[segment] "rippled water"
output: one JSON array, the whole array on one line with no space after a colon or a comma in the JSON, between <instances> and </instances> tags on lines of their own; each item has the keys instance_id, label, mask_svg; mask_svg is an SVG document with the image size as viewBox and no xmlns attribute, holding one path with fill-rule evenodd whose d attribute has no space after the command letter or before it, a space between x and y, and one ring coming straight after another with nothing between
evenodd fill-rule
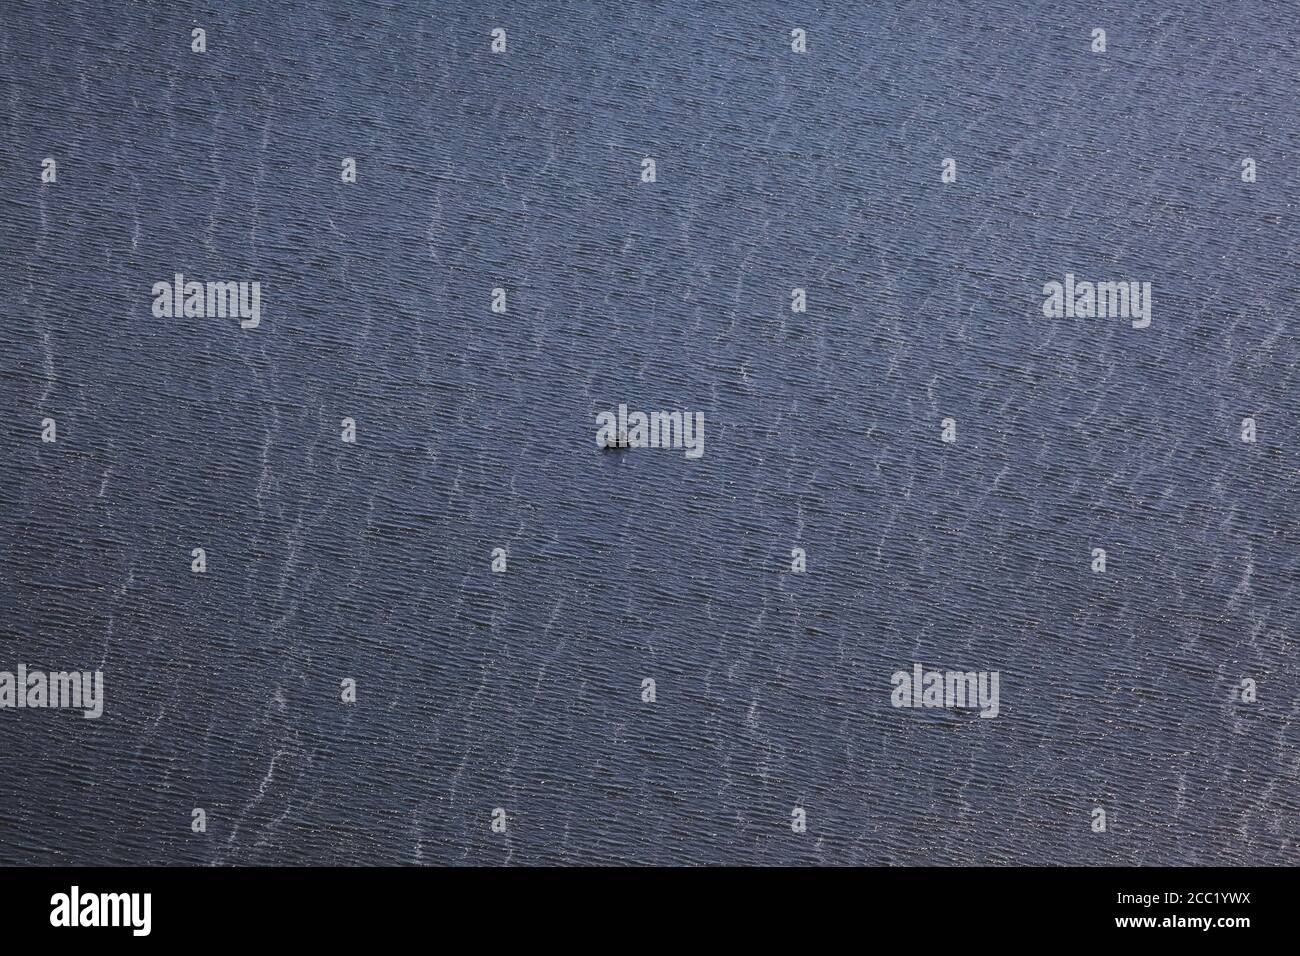
<instances>
[{"instance_id":1,"label":"rippled water","mask_svg":"<svg viewBox=\"0 0 1300 956\"><path fill-rule=\"evenodd\" d=\"M61 5L8 1L0 26L0 404L0 668L103 669L105 716L0 709L0 861L8 863L1293 863L1300 834L1300 629L1297 48L1290 3L745 4L387 4ZM890 707L890 674L913 665L1001 672L1000 717ZM594 416L616 406L704 411L706 453L596 451ZM1151 328L1116 319L1044 319L1041 286L1066 274L1153 283ZM263 282L263 323L153 317L151 286L174 275ZM808 29L808 54L790 52L790 28ZM808 289L808 313L790 312L790 288ZM808 574L789 574L792 548L807 550ZM358 182L340 182L341 158L357 158ZM40 184L44 157L58 160L58 183ZM508 313L490 311L492 288L508 289ZM1089 572L1092 548L1108 550L1106 574ZM1107 29L1107 53L1089 52L1093 27ZM939 441L941 419L957 420L957 444ZM1237 699L1243 678L1258 682L1258 703ZM657 159L657 183L638 181L645 156ZM207 30L207 53L190 52L192 27ZM488 49L496 26L508 30L506 55ZM342 418L357 421L358 443L339 441ZM1258 442L1238 440L1244 417L1257 419ZM1257 160L1258 182L1241 182L1241 158ZM190 573L194 547L206 549L208 573ZM958 182L940 183L944 158L957 159ZM57 419L58 442L40 441L43 418ZM495 547L508 550L508 572L490 572ZM806 808L808 832L791 832L793 807ZM207 833L190 832L194 807L207 810Z\"/></svg>"}]
</instances>

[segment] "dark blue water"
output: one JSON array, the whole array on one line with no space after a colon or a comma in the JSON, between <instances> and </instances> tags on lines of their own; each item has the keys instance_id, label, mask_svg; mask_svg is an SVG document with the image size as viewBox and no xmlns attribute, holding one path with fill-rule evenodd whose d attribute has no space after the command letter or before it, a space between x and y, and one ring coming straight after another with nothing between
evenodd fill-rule
<instances>
[{"instance_id":1,"label":"dark blue water","mask_svg":"<svg viewBox=\"0 0 1300 956\"><path fill-rule=\"evenodd\" d=\"M944 863L1294 863L1300 834L1300 431L1297 50L1294 3L492 4L6 4L0 25L0 668L103 669L107 703L99 721L56 710L0 710L0 863ZM911 665L1001 672L1000 717L890 707L890 675ZM618 407L704 411L706 452L595 450L595 413ZM150 287L178 272L197 279L262 281L262 324L152 316ZM1067 274L1153 283L1153 322L1042 317L1042 285ZM808 54L790 52L790 28L808 30ZM808 313L790 312L790 288L808 289ZM788 573L793 547L807 550L808 573ZM357 158L357 183L340 182L341 158ZM508 313L491 312L492 288L508 289ZM1108 550L1107 573L1089 571L1092 548ZM658 182L639 182L643 157L656 158ZM41 184L42 158L57 159L57 183ZM339 441L344 416L357 421L357 444ZM194 547L207 550L208 573L190 573ZM1107 30L1107 53L1090 52L1092 28ZM207 30L207 53L190 52L193 27ZM490 572L495 547L509 551L507 573ZM489 51L496 26L508 30L507 53ZM1257 161L1258 182L1241 182L1241 158ZM958 182L939 181L944 158L957 159ZM342 679L357 680L357 703L340 702Z\"/></svg>"}]
</instances>

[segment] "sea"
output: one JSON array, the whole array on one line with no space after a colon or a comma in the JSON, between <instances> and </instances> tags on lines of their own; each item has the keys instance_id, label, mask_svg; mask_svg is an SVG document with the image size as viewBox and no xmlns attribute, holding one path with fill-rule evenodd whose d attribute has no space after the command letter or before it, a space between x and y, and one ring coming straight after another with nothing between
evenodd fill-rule
<instances>
[{"instance_id":1,"label":"sea","mask_svg":"<svg viewBox=\"0 0 1300 956\"><path fill-rule=\"evenodd\" d=\"M1300 229L1300 59L1294 2L501 2L2 2L0 50L0 670L101 671L105 711L0 708L0 863L10 865L1230 865L1295 863L1300 845ZM670 448L598 449L596 416L620 406L704 414L703 455ZM894 706L892 675L915 667L999 674L999 713ZM1151 283L1151 319L1045 316L1045 284L1079 280ZM179 274L187 281L260 282L260 320L156 314L154 288Z\"/></svg>"}]
</instances>

